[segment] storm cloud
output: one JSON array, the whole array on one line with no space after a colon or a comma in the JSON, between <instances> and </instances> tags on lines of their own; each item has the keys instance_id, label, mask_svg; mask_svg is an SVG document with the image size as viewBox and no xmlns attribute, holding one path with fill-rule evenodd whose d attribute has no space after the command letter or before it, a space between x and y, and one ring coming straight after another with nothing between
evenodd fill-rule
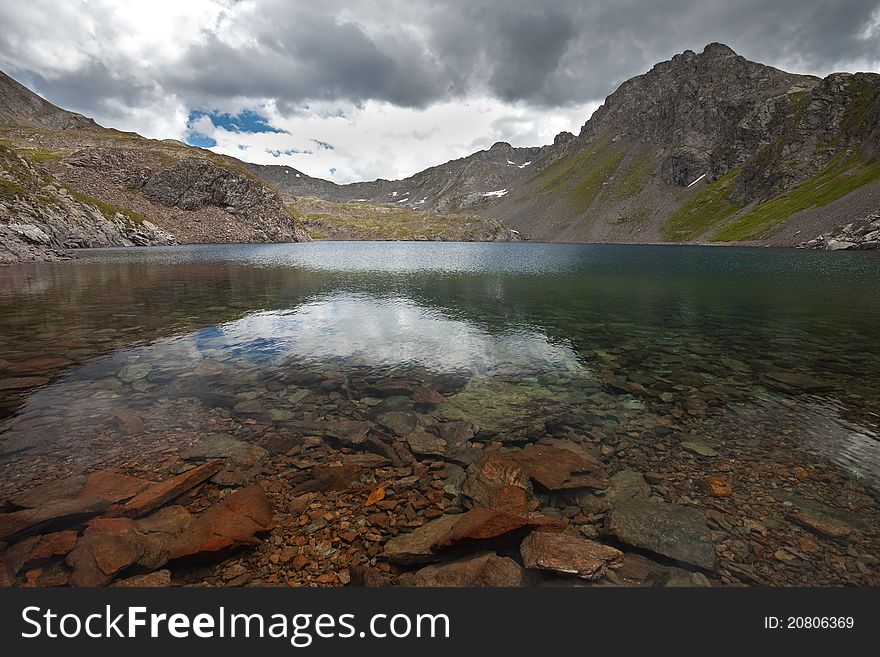
<instances>
[{"instance_id":1,"label":"storm cloud","mask_svg":"<svg viewBox=\"0 0 880 657\"><path fill-rule=\"evenodd\" d=\"M67 2L0 0L0 68L55 103L97 118L102 123L159 137L187 138L188 119L194 111L231 115L250 110L271 121L289 141L238 141L237 156L260 160L289 157L282 161L319 175L333 167L339 180L380 175L391 177L503 139L525 146L529 140L550 141L554 129L578 129L590 113L621 82L686 49L700 50L711 41L723 42L750 59L796 72L824 75L836 70L880 70L880 0L717 0L595 1L455 0L441 4L431 0L323 0L319 2L207 0L137 3L102 0ZM378 134L398 134L397 146L367 140L358 143L358 124ZM453 134L440 125L445 117L469 123ZM334 144L333 151L305 152L316 140ZM418 141L421 157L393 157ZM489 115L484 123L459 112L459 106ZM223 125L207 136L223 145ZM388 121L368 112L390 114L401 119Z\"/></svg>"}]
</instances>

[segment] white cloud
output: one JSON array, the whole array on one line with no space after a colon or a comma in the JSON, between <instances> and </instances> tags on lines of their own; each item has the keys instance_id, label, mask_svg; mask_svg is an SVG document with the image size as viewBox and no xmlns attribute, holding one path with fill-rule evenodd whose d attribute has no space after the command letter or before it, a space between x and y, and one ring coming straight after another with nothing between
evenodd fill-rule
<instances>
[{"instance_id":1,"label":"white cloud","mask_svg":"<svg viewBox=\"0 0 880 657\"><path fill-rule=\"evenodd\" d=\"M597 103L550 110L504 104L489 97L462 102L437 103L424 109L402 108L386 103L370 101L360 107L313 103L308 113L282 115L270 104L256 109L269 117L272 126L285 130L288 134L266 133L241 133L214 127L206 116L198 120L198 132L216 140L218 145L211 150L262 164L281 164L293 167L315 177L330 179L341 183L382 177L392 179L406 177L426 168L487 148L497 141L507 141L516 146L532 146L550 143L561 130L577 132L596 107ZM269 152L291 149L310 152L276 155ZM333 150L322 149L315 144L315 139L332 144Z\"/></svg>"}]
</instances>

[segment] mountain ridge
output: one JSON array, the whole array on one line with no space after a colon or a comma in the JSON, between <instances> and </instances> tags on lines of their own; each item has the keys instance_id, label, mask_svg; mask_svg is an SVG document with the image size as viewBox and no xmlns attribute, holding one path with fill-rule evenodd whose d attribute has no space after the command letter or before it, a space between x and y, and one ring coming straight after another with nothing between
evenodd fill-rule
<instances>
[{"instance_id":1,"label":"mountain ridge","mask_svg":"<svg viewBox=\"0 0 880 657\"><path fill-rule=\"evenodd\" d=\"M801 241L797 228L801 215L813 210L803 229L827 232L878 206L880 173L876 163L880 148L880 75L869 73L834 73L824 78L791 73L746 59L722 43L709 43L701 53L687 50L622 83L582 126L578 136L561 135L552 145L524 149L500 145L430 168L399 181L377 181L328 186L312 178L273 176L259 165L248 165L256 174L269 177L283 195L305 194L335 201L362 199L376 203L400 203L417 210L464 211L497 219L530 238L551 241L661 242L666 241L757 242L792 246ZM866 187L871 191L848 198L852 192ZM827 208L819 219L815 208Z\"/></svg>"}]
</instances>

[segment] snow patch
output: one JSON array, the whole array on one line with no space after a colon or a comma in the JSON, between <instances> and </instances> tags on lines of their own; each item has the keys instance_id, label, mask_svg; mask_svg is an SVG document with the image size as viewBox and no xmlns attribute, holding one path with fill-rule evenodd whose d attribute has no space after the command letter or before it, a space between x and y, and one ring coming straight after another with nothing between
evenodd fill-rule
<instances>
[{"instance_id":1,"label":"snow patch","mask_svg":"<svg viewBox=\"0 0 880 657\"><path fill-rule=\"evenodd\" d=\"M706 177L706 174L704 173L692 182L686 187L691 187L696 184L702 180Z\"/></svg>"},{"instance_id":2,"label":"snow patch","mask_svg":"<svg viewBox=\"0 0 880 657\"><path fill-rule=\"evenodd\" d=\"M480 194L485 197L502 197L508 193L508 189L502 189L500 190L492 191Z\"/></svg>"},{"instance_id":3,"label":"snow patch","mask_svg":"<svg viewBox=\"0 0 880 657\"><path fill-rule=\"evenodd\" d=\"M518 168L522 169L528 166L533 162L531 161L527 161L522 164L523 165L518 165Z\"/></svg>"},{"instance_id":4,"label":"snow patch","mask_svg":"<svg viewBox=\"0 0 880 657\"><path fill-rule=\"evenodd\" d=\"M298 173L297 173L295 177L299 178L300 177L302 176Z\"/></svg>"}]
</instances>

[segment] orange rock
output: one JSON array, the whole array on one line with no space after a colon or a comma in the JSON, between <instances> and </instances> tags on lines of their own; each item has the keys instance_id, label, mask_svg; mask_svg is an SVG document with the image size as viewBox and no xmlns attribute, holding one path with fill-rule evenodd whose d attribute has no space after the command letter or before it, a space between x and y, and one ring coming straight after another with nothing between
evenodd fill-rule
<instances>
[{"instance_id":1,"label":"orange rock","mask_svg":"<svg viewBox=\"0 0 880 657\"><path fill-rule=\"evenodd\" d=\"M150 486L153 482L129 476L110 470L99 470L89 475L83 487L78 494L79 497L100 497L112 503L119 502L133 497Z\"/></svg>"},{"instance_id":2,"label":"orange rock","mask_svg":"<svg viewBox=\"0 0 880 657\"><path fill-rule=\"evenodd\" d=\"M716 476L708 476L698 481L698 486L700 490L709 495L716 497L729 497L732 493L732 489L724 477Z\"/></svg>"},{"instance_id":3,"label":"orange rock","mask_svg":"<svg viewBox=\"0 0 880 657\"><path fill-rule=\"evenodd\" d=\"M462 542L485 540L499 537L520 530L530 530L558 532L564 530L566 525L562 522L543 516L528 517L503 511L475 507L460 516L445 535L435 542L432 546L434 550L450 547Z\"/></svg>"},{"instance_id":4,"label":"orange rock","mask_svg":"<svg viewBox=\"0 0 880 657\"><path fill-rule=\"evenodd\" d=\"M265 492L260 486L255 485L240 490L226 498L194 519L192 525L172 542L169 551L170 559L176 559L233 548L243 545L260 543L255 534L269 531L275 527L272 510Z\"/></svg>"},{"instance_id":5,"label":"orange rock","mask_svg":"<svg viewBox=\"0 0 880 657\"><path fill-rule=\"evenodd\" d=\"M364 505L366 508L384 499L385 495L385 489L388 483L381 485L369 495Z\"/></svg>"},{"instance_id":6,"label":"orange rock","mask_svg":"<svg viewBox=\"0 0 880 657\"><path fill-rule=\"evenodd\" d=\"M121 508L121 514L130 517L140 517L162 506L208 479L219 471L223 466L223 461L217 460L207 462L168 480L155 484L138 494Z\"/></svg>"}]
</instances>

